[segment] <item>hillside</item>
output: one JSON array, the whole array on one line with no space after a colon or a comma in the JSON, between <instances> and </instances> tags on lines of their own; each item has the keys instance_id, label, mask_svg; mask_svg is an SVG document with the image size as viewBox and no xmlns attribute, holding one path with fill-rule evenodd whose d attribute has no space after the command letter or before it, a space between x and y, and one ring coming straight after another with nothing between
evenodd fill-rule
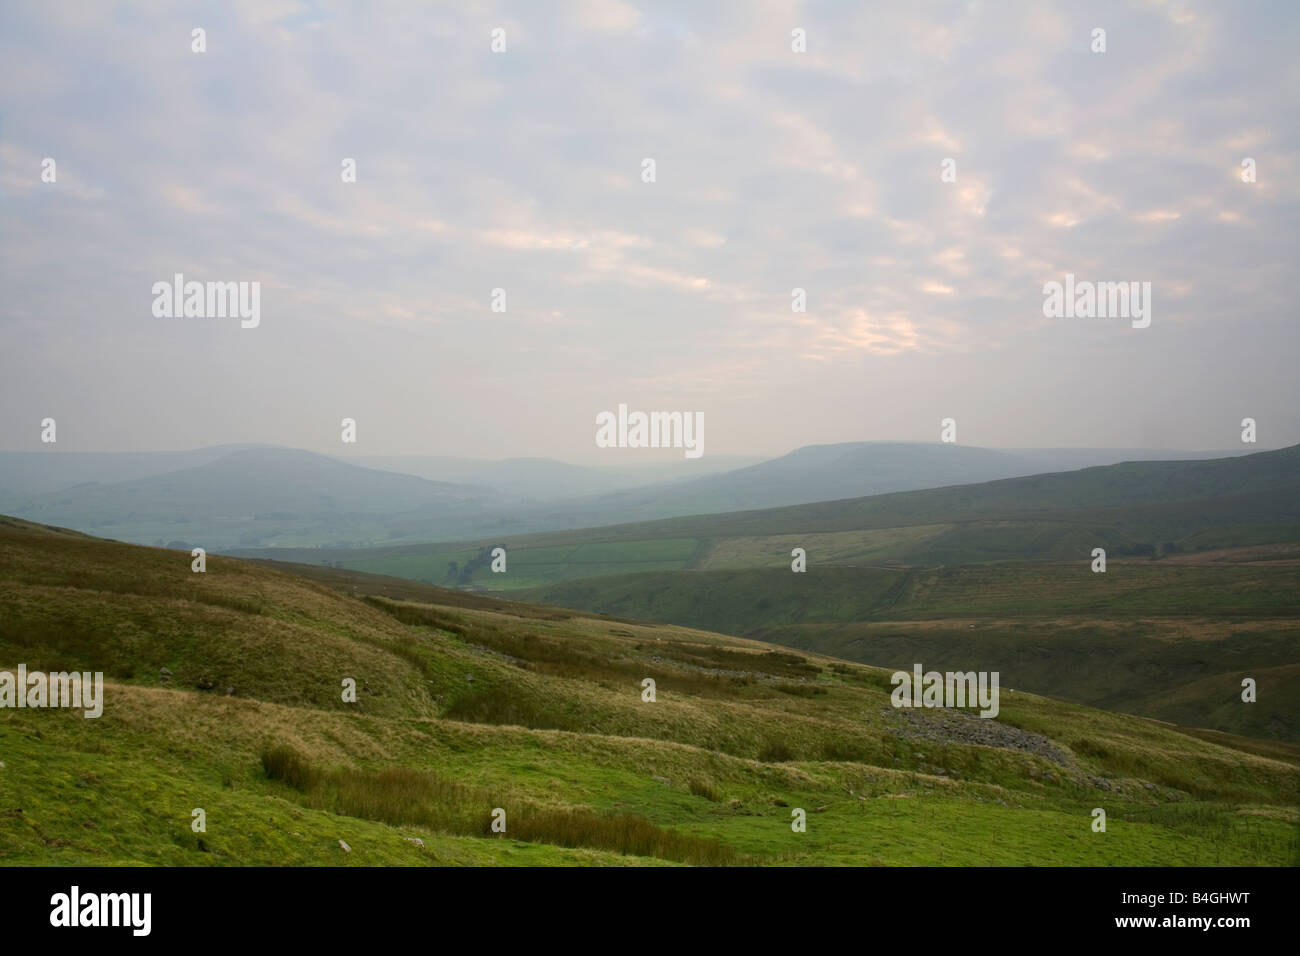
<instances>
[{"instance_id":1,"label":"hillside","mask_svg":"<svg viewBox=\"0 0 1300 956\"><path fill-rule=\"evenodd\" d=\"M491 542L353 551L274 551L267 556L499 592L541 603L713 630L882 666L896 666L917 648L944 665L1005 660L1019 687L1085 704L1262 738L1300 741L1300 695L1294 692L1300 585L1300 448L1216 460L1132 463L974 485L770 510L501 539ZM1234 707L1228 688L1253 675L1269 691L1251 708ZM507 573L492 573L485 549L498 543L508 550ZM791 549L806 549L808 574L790 573ZM1108 551L1108 573L1091 574L1092 549Z\"/></svg>"},{"instance_id":2,"label":"hillside","mask_svg":"<svg viewBox=\"0 0 1300 956\"><path fill-rule=\"evenodd\" d=\"M772 460L753 462L712 456L673 464L649 463L638 468L583 469L540 460L514 460L473 467L459 460L415 457L361 459L374 465L428 477L482 484L529 502L501 508L482 518L449 522L419 536L435 542L469 538L485 533L519 535L616 526L687 516L741 512L974 483L1139 460L1179 460L1240 454L1130 449L1025 449L1001 450L942 443L852 442L802 447ZM735 467L719 468L722 461L736 461Z\"/></svg>"},{"instance_id":3,"label":"hillside","mask_svg":"<svg viewBox=\"0 0 1300 956\"><path fill-rule=\"evenodd\" d=\"M926 566L1033 560L1088 560L1093 548L1102 546L1112 555L1196 554L1224 548L1300 544L1300 446L1252 455L1200 461L1137 462L966 485L755 511L695 516L528 535L507 532L482 540L360 549L234 549L241 556L314 564L330 563L368 572L502 590L536 588L595 576L687 570L788 568L792 547L804 547L811 562L821 565ZM495 574L481 561L467 577L462 569L496 544L508 548L509 573Z\"/></svg>"},{"instance_id":4,"label":"hillside","mask_svg":"<svg viewBox=\"0 0 1300 956\"><path fill-rule=\"evenodd\" d=\"M1300 551L1277 564L1224 561L1194 565L1136 559L1111 561L1105 575L1092 575L1087 564L1004 564L922 569L816 568L798 575L786 570L663 572L591 578L517 593L526 599L578 609L711 629L879 666L902 667L915 657L942 669L1000 669L1011 686L1103 708L1249 736L1300 742ZM1238 696L1244 676L1258 681L1259 701L1243 707Z\"/></svg>"},{"instance_id":5,"label":"hillside","mask_svg":"<svg viewBox=\"0 0 1300 956\"><path fill-rule=\"evenodd\" d=\"M225 446L181 452L99 454L61 451L0 452L0 511L134 543L199 546L233 553L257 549L387 549L407 547L409 542L465 542L489 537L558 534L562 542L590 539L592 528L622 535L629 523L845 499L854 496L956 485L1117 460L1125 450L1087 449L1020 449L1003 451L942 444L861 442L805 447L768 462L727 456L590 467L543 459L472 460L440 456L372 456L350 452L337 458L283 447ZM1187 452L1150 452L1161 458L1187 457ZM431 552L463 549L439 544Z\"/></svg>"},{"instance_id":6,"label":"hillside","mask_svg":"<svg viewBox=\"0 0 1300 956\"><path fill-rule=\"evenodd\" d=\"M103 670L106 682L103 716L48 709L0 709L0 864L131 863L178 865L555 864L1288 864L1296 859L1298 763L1294 748L1261 748L1225 735L1210 741L1157 722L1101 712L1007 689L997 719L983 720L955 710L894 710L886 671L680 627L644 625L325 569L311 569L317 580L218 556L196 575L185 552L126 545L10 519L0 519L0 670ZM357 702L343 702L339 686L347 676L356 680ZM1107 810L1107 832L1091 832L1092 810ZM506 834L489 829L494 807L506 811ZM807 833L791 832L792 810L807 812ZM641 700L644 677L658 681L655 703ZM206 813L206 833L190 829L195 807Z\"/></svg>"},{"instance_id":7,"label":"hillside","mask_svg":"<svg viewBox=\"0 0 1300 956\"><path fill-rule=\"evenodd\" d=\"M1192 453L1094 449L1046 449L998 450L950 443L852 442L838 444L805 446L781 457L721 474L700 477L668 489L631 490L603 497L598 505L620 522L678 515L698 515L764 509L958 485L967 485L1007 478L1107 465L1144 456L1154 459L1192 457Z\"/></svg>"},{"instance_id":8,"label":"hillside","mask_svg":"<svg viewBox=\"0 0 1300 956\"><path fill-rule=\"evenodd\" d=\"M1195 461L1154 461L1130 462L1071 471L763 510L688 517L599 529L600 537L610 540L679 536L682 532L709 537L816 533L917 526L921 524L1034 518L1050 521L1067 512L1095 519L1137 520L1136 508L1151 512L1148 522L1153 526L1173 525L1185 520L1189 510L1203 509L1208 502L1218 502L1209 519L1218 522L1300 523L1300 445L1245 456Z\"/></svg>"}]
</instances>

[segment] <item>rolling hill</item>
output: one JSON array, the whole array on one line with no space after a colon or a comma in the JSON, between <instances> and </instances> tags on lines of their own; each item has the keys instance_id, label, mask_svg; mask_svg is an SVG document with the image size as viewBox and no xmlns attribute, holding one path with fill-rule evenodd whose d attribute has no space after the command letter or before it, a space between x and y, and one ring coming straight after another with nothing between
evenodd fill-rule
<instances>
[{"instance_id":1,"label":"rolling hill","mask_svg":"<svg viewBox=\"0 0 1300 956\"><path fill-rule=\"evenodd\" d=\"M1134 462L981 483L752 511L696 516L524 535L503 531L491 539L361 549L236 549L234 554L303 563L325 563L437 583L457 583L499 589L524 589L600 575L685 570L788 568L792 547L803 547L814 564L855 566L963 564L1002 561L1088 559L1094 546L1120 556L1209 552L1216 549L1300 543L1300 446L1245 456L1197 461ZM453 561L460 569L497 544L508 548L510 572L494 575L485 561L468 577L448 570Z\"/></svg>"},{"instance_id":2,"label":"rolling hill","mask_svg":"<svg viewBox=\"0 0 1300 956\"><path fill-rule=\"evenodd\" d=\"M60 451L52 445L40 451L0 451L0 508L34 497L57 492L88 483L110 483L133 480L204 465L233 452L260 447L253 445L223 445L183 451L102 453Z\"/></svg>"},{"instance_id":3,"label":"rolling hill","mask_svg":"<svg viewBox=\"0 0 1300 956\"><path fill-rule=\"evenodd\" d=\"M1132 463L1082 471L766 512L698 519L691 560L677 567L583 577L573 573L515 594L545 603L716 630L878 665L896 665L915 656L948 667L1001 662L1015 686L1087 704L1257 737L1300 740L1300 447L1238 458L1184 463ZM684 539L641 534L682 535L681 525L671 522L625 529L625 549ZM1248 676L1269 689L1253 706L1242 706L1232 691ZM791 574L789 554L795 546L808 550L808 572ZM1106 574L1091 571L1093 547L1108 550Z\"/></svg>"},{"instance_id":4,"label":"rolling hill","mask_svg":"<svg viewBox=\"0 0 1300 956\"><path fill-rule=\"evenodd\" d=\"M1300 742L1300 551L1282 563L1214 563L1182 565L1136 559L1111 561L1106 574L1092 574L1086 562L982 565L923 569L815 568L802 575L785 570L662 572L602 577L557 584L515 594L552 605L709 629L881 666L902 667L915 658L945 669L1000 669L1010 686L1103 708L1249 736ZM1258 702L1244 706L1238 694L1246 676L1258 682Z\"/></svg>"},{"instance_id":5,"label":"rolling hill","mask_svg":"<svg viewBox=\"0 0 1300 956\"><path fill-rule=\"evenodd\" d=\"M619 473L618 469L588 469L576 474L573 467L533 460L495 463L487 470L464 470L448 459L431 459L420 467L403 459L373 459L378 463L430 477L447 474L536 500L528 504L494 509L490 514L464 521L452 521L417 536L429 541L450 541L486 534L511 535L595 528L678 517L729 513L957 485L1109 464L1140 458L1180 460L1199 457L1193 452L1090 449L1032 449L998 450L939 443L859 442L804 447L778 458L688 479L682 475L717 467L709 458L672 466L651 463L641 468L643 486L559 499L550 494L560 481L575 489L610 480L601 472ZM651 478L670 474L677 480L649 483Z\"/></svg>"},{"instance_id":6,"label":"rolling hill","mask_svg":"<svg viewBox=\"0 0 1300 956\"><path fill-rule=\"evenodd\" d=\"M478 511L495 496L491 489L440 482L361 467L310 452L279 448L255 448L230 452L198 466L121 482L84 484L17 502L11 511L21 516L140 543L177 541L214 550L271 541L363 540L388 536L397 515L430 522L447 515Z\"/></svg>"},{"instance_id":7,"label":"rolling hill","mask_svg":"<svg viewBox=\"0 0 1300 956\"><path fill-rule=\"evenodd\" d=\"M214 555L197 575L186 552L132 546L6 518L0 523L0 670L104 672L103 715L93 720L67 709L0 708L0 864L292 865L963 864L1075 865L1288 864L1296 860L1298 760L1296 749L1221 736L1212 741L1158 722L1107 713L1008 689L995 720L954 709L898 710L890 706L888 672L695 630L598 617L330 569L309 568L314 579ZM1109 814L1106 833L1091 831L1094 807ZM646 677L658 682L655 701L642 698ZM356 701L344 700L345 679L355 681ZM205 831L191 828L196 809L204 812ZM808 832L791 829L803 810ZM503 813L505 833L490 826Z\"/></svg>"},{"instance_id":8,"label":"rolling hill","mask_svg":"<svg viewBox=\"0 0 1300 956\"><path fill-rule=\"evenodd\" d=\"M1206 461L1128 463L1073 472L747 513L716 515L461 544L353 551L269 551L255 554L499 592L539 603L707 629L883 666L898 666L920 651L945 665L1003 660L1018 687L1086 704L1264 738L1300 741L1300 696L1295 685L1300 589L1300 448ZM1269 690L1253 707L1224 706L1226 689L1250 675ZM498 543L508 551L507 571L494 574L485 554ZM1093 547L1106 548L1110 563L1104 576L1090 571ZM808 573L791 574L793 548L807 550Z\"/></svg>"},{"instance_id":9,"label":"rolling hill","mask_svg":"<svg viewBox=\"0 0 1300 956\"><path fill-rule=\"evenodd\" d=\"M349 456L348 460L366 467L418 476L426 479L490 487L504 499L536 503L595 496L628 489L691 480L703 473L735 470L763 460L750 456L708 456L694 461L650 462L639 465L581 466L544 458L513 458L498 460L483 460L421 455L373 456Z\"/></svg>"},{"instance_id":10,"label":"rolling hill","mask_svg":"<svg viewBox=\"0 0 1300 956\"><path fill-rule=\"evenodd\" d=\"M1107 465L1134 459L1183 459L1195 457L1220 457L1226 453L1161 452L1140 450L1064 449L997 450L949 443L856 442L806 446L780 457L716 475L700 477L667 489L635 489L604 496L597 505L615 521L746 511L983 482L992 480Z\"/></svg>"},{"instance_id":11,"label":"rolling hill","mask_svg":"<svg viewBox=\"0 0 1300 956\"><path fill-rule=\"evenodd\" d=\"M166 544L176 541L213 549L399 547L412 542L457 542L489 537L571 531L707 513L725 513L972 482L1111 461L1131 452L1083 449L993 450L950 445L879 442L806 447L769 462L721 455L698 460L586 467L545 459L470 460L439 456L326 456L293 449L262 446L235 446L162 453L94 454L58 451L0 453L0 509L27 518L138 543ZM1169 458L1188 456L1187 452L1151 452Z\"/></svg>"}]
</instances>

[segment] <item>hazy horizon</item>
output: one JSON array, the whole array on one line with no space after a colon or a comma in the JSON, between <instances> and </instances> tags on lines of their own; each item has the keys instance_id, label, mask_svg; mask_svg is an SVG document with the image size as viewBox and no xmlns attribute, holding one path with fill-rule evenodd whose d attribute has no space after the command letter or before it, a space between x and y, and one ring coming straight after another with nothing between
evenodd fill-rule
<instances>
[{"instance_id":1,"label":"hazy horizon","mask_svg":"<svg viewBox=\"0 0 1300 956\"><path fill-rule=\"evenodd\" d=\"M740 467L781 458L806 448L866 445L942 445L942 442L903 442L887 440L863 439L803 445L768 455L744 453L709 455L702 459L686 460L679 449L607 449L593 460L579 461L541 455L509 455L491 458L455 454L447 451L374 453L348 445L343 448L313 448L261 442L235 442L187 447L133 449L129 450L89 450L65 447L60 443L23 448L0 448L0 454L30 453L46 455L182 454L228 448L232 451L258 449L298 451L327 456L365 467L367 459L391 459L426 458L488 463L515 461L545 461L582 468L614 468L622 470L641 464L659 466L680 463L687 469L692 465L700 465L709 472L720 470L709 466L725 461ZM1022 452L1136 452L1174 455L1199 454L1233 456L1274 451L1287 446L1271 446L1260 444L1231 448L1145 448L1114 446L962 446L987 451L1013 453Z\"/></svg>"}]
</instances>

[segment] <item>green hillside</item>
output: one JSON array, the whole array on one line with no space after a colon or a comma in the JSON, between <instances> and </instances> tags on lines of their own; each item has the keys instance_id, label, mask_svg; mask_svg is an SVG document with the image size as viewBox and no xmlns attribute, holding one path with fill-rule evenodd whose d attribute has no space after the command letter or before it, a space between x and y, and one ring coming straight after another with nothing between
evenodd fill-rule
<instances>
[{"instance_id":1,"label":"green hillside","mask_svg":"<svg viewBox=\"0 0 1300 956\"><path fill-rule=\"evenodd\" d=\"M1289 864L1296 861L1298 757L1294 748L1198 736L1155 722L1004 690L996 720L953 710L894 710L885 671L681 627L644 625L338 571L313 568L314 579L215 556L204 574L191 573L189 553L129 546L3 518L0 532L0 670L103 670L106 683L103 715L95 720L65 709L0 709L0 863L212 865L381 864L1065 864ZM1092 810L1106 809L1107 832L1092 832ZM657 700L643 702L641 680L657 681ZM341 681L356 680L356 703L342 700ZM791 831L792 812L807 813L807 833ZM490 829L495 808L505 811L506 833ZM190 828L195 808L206 814L206 832Z\"/></svg>"},{"instance_id":2,"label":"green hillside","mask_svg":"<svg viewBox=\"0 0 1300 956\"><path fill-rule=\"evenodd\" d=\"M803 547L815 564L932 566L1027 560L1087 560L1095 546L1117 556L1195 554L1221 549L1300 543L1300 446L1246 456L1202 461L1133 462L1060 473L755 511L707 515L529 535L509 535L479 541L356 549L270 549L234 551L241 556L338 566L432 583L510 591L604 575L648 572L788 567L792 548ZM493 573L484 555L495 546L507 548L507 573Z\"/></svg>"},{"instance_id":3,"label":"green hillside","mask_svg":"<svg viewBox=\"0 0 1300 956\"><path fill-rule=\"evenodd\" d=\"M1092 705L1239 734L1300 742L1300 691L1295 675L1300 664L1300 564L1192 563L1133 559L1111 562L1105 574L1092 574L1087 562L980 565L926 569L814 568L801 575L786 570L685 572L600 577L522 592L527 599L580 609L712 629L880 666L905 668L918 659L944 669L996 669L1010 686ZM1258 702L1244 706L1238 698L1243 677L1254 677L1259 687Z\"/></svg>"},{"instance_id":4,"label":"green hillside","mask_svg":"<svg viewBox=\"0 0 1300 956\"><path fill-rule=\"evenodd\" d=\"M944 666L998 668L1013 674L1017 687L1082 703L1254 737L1300 741L1300 695L1291 692L1300 611L1300 447L1207 461L1140 462L979 484L738 514L724 514L481 542L361 551L277 551L258 554L510 595L551 605L708 629L881 666L902 666L922 654ZM1249 675L1269 690L1251 707L1234 706L1232 689ZM1103 575L1089 571L1094 547L1107 550L1110 570ZM490 551L500 545L508 552L506 573L491 571ZM808 573L791 574L792 549L807 553Z\"/></svg>"}]
</instances>

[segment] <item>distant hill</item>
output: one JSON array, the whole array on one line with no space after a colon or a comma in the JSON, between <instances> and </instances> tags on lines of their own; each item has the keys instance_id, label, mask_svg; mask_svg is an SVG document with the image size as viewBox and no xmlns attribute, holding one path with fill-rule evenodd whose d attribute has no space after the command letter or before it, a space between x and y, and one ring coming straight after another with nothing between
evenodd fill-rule
<instances>
[{"instance_id":1,"label":"distant hill","mask_svg":"<svg viewBox=\"0 0 1300 956\"><path fill-rule=\"evenodd\" d=\"M944 443L857 442L803 447L784 456L719 475L702 477L656 493L635 490L605 497L602 504L622 510L629 519L650 511L701 514L751 510L982 482L998 479L1112 464L1122 461L1220 457L1222 453L1163 452L1147 450L1067 449L999 450Z\"/></svg>"},{"instance_id":2,"label":"distant hill","mask_svg":"<svg viewBox=\"0 0 1300 956\"><path fill-rule=\"evenodd\" d=\"M635 491L605 496L601 505L620 508L628 518L636 518L639 512L672 510L684 515L700 515L765 509L980 483L1003 479L1109 465L1125 461L1173 459L1179 461L1194 457L1197 453L1124 450L1051 449L1004 451L950 444L880 443L869 442L804 447L783 457L724 474L705 477L653 494ZM1223 457L1221 453L1199 453L1202 459ZM1071 506L1069 502L1055 501L1054 506Z\"/></svg>"},{"instance_id":3,"label":"distant hill","mask_svg":"<svg viewBox=\"0 0 1300 956\"><path fill-rule=\"evenodd\" d=\"M306 451L277 448L257 448L230 452L199 466L111 484L90 483L10 503L11 512L22 517L142 543L178 541L211 549L253 545L265 539L328 538L343 540L369 537L395 514L416 513L423 518L478 508L495 496L492 489L438 482L365 468Z\"/></svg>"},{"instance_id":4,"label":"distant hill","mask_svg":"<svg viewBox=\"0 0 1300 956\"><path fill-rule=\"evenodd\" d=\"M1242 454L1130 449L1035 449L997 450L938 443L861 442L804 447L775 459L753 462L735 458L705 459L675 464L651 463L638 467L583 468L543 459L517 459L487 463L445 458L387 457L360 459L375 465L422 476L487 485L502 495L484 514L440 523L436 528L410 527L410 538L447 541L494 535L573 530L676 517L726 513L970 483L1135 460L1175 460ZM715 472L694 477L702 468Z\"/></svg>"},{"instance_id":5,"label":"distant hill","mask_svg":"<svg viewBox=\"0 0 1300 956\"><path fill-rule=\"evenodd\" d=\"M363 467L349 460L290 449L265 447L101 458L25 453L0 459L0 481L15 487L58 486L58 491L10 495L2 504L14 514L141 543L204 542L205 547L225 549L269 547L350 548L400 545L406 542L462 541L551 532L621 526L633 521L688 517L694 528L699 514L748 515L756 508L769 518L766 506L842 499L849 494L958 485L1005 474L1024 474L1058 459L1075 465L1094 454L1085 450L1002 451L937 444L857 443L804 448L775 460L695 478L682 477L697 469L650 462L640 467L586 468L544 459L475 462L446 458L359 458L417 474ZM97 460L104 475L134 473L147 467L165 468L161 473L119 481L95 480L64 487L62 483L92 473ZM646 480L655 475L664 480L612 493L557 498L577 489ZM462 477L456 480L429 480L432 474ZM1123 452L1097 451L1104 459ZM5 479L6 462L15 470Z\"/></svg>"},{"instance_id":6,"label":"distant hill","mask_svg":"<svg viewBox=\"0 0 1300 956\"><path fill-rule=\"evenodd\" d=\"M1066 512L1089 512L1096 520L1117 519L1158 527L1183 528L1202 519L1217 524L1248 522L1265 526L1300 521L1300 445L1284 449L1230 458L1191 461L1129 462L1065 472L752 511L695 516L603 528L587 533L586 538L625 539L642 537L711 536L802 534L981 520L1024 519L1052 520Z\"/></svg>"},{"instance_id":7,"label":"distant hill","mask_svg":"<svg viewBox=\"0 0 1300 956\"><path fill-rule=\"evenodd\" d=\"M512 569L505 575L491 574L485 564L467 583L494 589L533 588L560 581L631 572L788 567L792 547L806 548L810 561L840 565L923 565L1086 558L1094 547L1104 547L1114 555L1165 555L1300 542L1300 446L1239 457L1198 461L1131 462L1076 471L761 510L681 517L535 534L519 534L504 526L496 536L469 541L356 549L242 551L245 555L312 563L335 562L354 569L440 583L447 581L450 561L461 567L487 545L507 546Z\"/></svg>"},{"instance_id":8,"label":"distant hill","mask_svg":"<svg viewBox=\"0 0 1300 956\"><path fill-rule=\"evenodd\" d=\"M346 460L368 467L414 475L430 479L491 487L504 498L536 503L598 495L638 487L691 480L700 475L742 468L764 460L753 456L706 456L695 461L650 462L637 466L581 466L544 458L511 458L499 460L483 460L448 457L408 456L349 456Z\"/></svg>"},{"instance_id":9,"label":"distant hill","mask_svg":"<svg viewBox=\"0 0 1300 956\"><path fill-rule=\"evenodd\" d=\"M182 451L105 453L62 451L55 444L36 451L0 451L0 505L7 505L15 500L56 492L81 484L96 482L105 484L132 480L203 465L219 459L233 452L263 447L255 445L222 445Z\"/></svg>"}]
</instances>

